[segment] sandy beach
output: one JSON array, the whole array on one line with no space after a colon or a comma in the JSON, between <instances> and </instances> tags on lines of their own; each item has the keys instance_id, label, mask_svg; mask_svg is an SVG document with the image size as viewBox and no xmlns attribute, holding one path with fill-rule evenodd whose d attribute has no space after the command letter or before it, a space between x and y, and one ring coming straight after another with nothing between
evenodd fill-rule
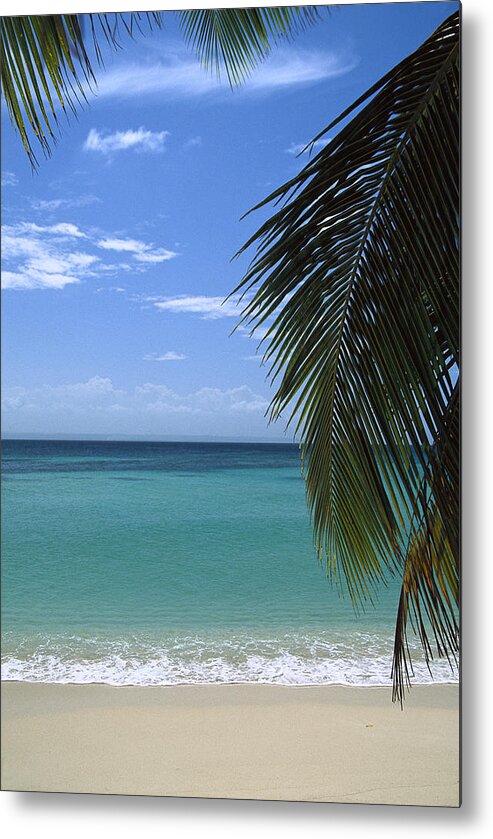
<instances>
[{"instance_id":1,"label":"sandy beach","mask_svg":"<svg viewBox=\"0 0 493 839\"><path fill-rule=\"evenodd\" d=\"M387 688L289 687L262 685L204 685L165 687L113 687L102 685L68 685L9 682L2 685L2 789L12 790L57 791L205 797L455 806L459 806L459 693L457 685L414 686L403 711L391 702Z\"/></svg>"}]
</instances>

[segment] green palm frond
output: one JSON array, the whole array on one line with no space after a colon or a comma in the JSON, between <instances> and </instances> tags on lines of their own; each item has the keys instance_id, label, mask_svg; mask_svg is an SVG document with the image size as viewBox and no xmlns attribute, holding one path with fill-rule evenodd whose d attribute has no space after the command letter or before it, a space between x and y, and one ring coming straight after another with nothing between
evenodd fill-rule
<instances>
[{"instance_id":1,"label":"green palm frond","mask_svg":"<svg viewBox=\"0 0 493 839\"><path fill-rule=\"evenodd\" d=\"M268 326L264 359L277 386L270 410L271 420L284 416L300 436L308 502L312 515L315 545L332 578L346 585L355 603L371 599L373 589L388 572L403 573L406 608L402 607L394 663L394 685L403 684L405 629L410 604L419 611L427 591L426 612L442 652L454 652L456 641L455 615L458 574L458 388L456 383L459 357L459 14L452 14L419 49L394 68L318 136L351 119L298 175L263 201L283 204L241 250L256 244L256 254L237 292L253 294L243 311L243 323ZM433 597L430 590L439 570L450 582L449 597ZM429 628L423 620L418 626L426 650Z\"/></svg>"},{"instance_id":2,"label":"green palm frond","mask_svg":"<svg viewBox=\"0 0 493 839\"><path fill-rule=\"evenodd\" d=\"M282 39L288 39L320 19L319 9L314 6L291 7L287 6L228 9L207 9L185 10L178 12L182 30L187 41L195 50L200 61L208 69L220 76L222 68L226 73L231 86L241 83L269 53L272 45L277 43Z\"/></svg>"},{"instance_id":3,"label":"green palm frond","mask_svg":"<svg viewBox=\"0 0 493 839\"><path fill-rule=\"evenodd\" d=\"M75 115L79 105L87 99L86 86L90 89L97 83L86 47L84 21L88 21L97 62L102 64L101 38L113 48L118 47L121 30L131 37L136 28L140 30L143 19L150 28L161 25L161 16L159 12L125 14L120 13L106 14L2 17L0 55L2 70L2 90L10 117L20 136L31 163L35 168L37 161L31 138L33 133L45 154L49 155L56 136L59 108L66 116L70 110Z\"/></svg>"}]
</instances>

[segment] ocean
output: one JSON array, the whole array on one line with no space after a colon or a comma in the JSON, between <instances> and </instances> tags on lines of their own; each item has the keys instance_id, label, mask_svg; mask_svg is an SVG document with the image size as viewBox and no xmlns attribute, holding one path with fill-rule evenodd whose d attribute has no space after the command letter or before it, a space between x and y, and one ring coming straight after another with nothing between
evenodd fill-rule
<instances>
[{"instance_id":1,"label":"ocean","mask_svg":"<svg viewBox=\"0 0 493 839\"><path fill-rule=\"evenodd\" d=\"M332 587L314 553L297 446L280 444L35 441L16 440L3 442L2 489L2 679L7 680L124 685L165 685L187 683L234 683L390 685L394 625L399 593L399 579L389 579L379 592L377 602L356 613L349 598ZM458 681L445 660L435 660L429 672L415 638L409 638L415 664L414 683Z\"/></svg>"}]
</instances>

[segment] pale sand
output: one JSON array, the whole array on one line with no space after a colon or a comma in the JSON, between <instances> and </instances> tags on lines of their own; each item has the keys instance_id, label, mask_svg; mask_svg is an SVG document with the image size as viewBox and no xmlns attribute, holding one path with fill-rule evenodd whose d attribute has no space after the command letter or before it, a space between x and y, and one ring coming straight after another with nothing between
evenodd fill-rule
<instances>
[{"instance_id":1,"label":"pale sand","mask_svg":"<svg viewBox=\"0 0 493 839\"><path fill-rule=\"evenodd\" d=\"M459 806L459 733L458 686L414 686L404 710L392 704L388 688L292 687L257 685L210 685L166 687L113 687L101 685L64 685L5 683L2 687L2 789L14 790L62 791L206 797Z\"/></svg>"}]
</instances>

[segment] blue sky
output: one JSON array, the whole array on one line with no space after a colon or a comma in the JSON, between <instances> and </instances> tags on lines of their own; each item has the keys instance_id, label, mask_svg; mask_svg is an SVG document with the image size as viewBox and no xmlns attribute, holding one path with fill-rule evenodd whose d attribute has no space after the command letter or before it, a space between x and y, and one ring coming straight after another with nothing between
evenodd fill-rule
<instances>
[{"instance_id":1,"label":"blue sky","mask_svg":"<svg viewBox=\"0 0 493 839\"><path fill-rule=\"evenodd\" d=\"M239 283L249 258L230 259L269 213L268 209L241 220L241 215L299 170L304 160L295 153L370 85L415 48L458 6L454 1L340 6L313 28L275 51L242 88L234 91L210 78L183 44L172 13L165 13L165 29L133 42L126 40L120 53L105 53L105 69L98 72L99 91L69 124L62 121L60 139L50 159L39 158L39 171L34 175L2 105L2 162L3 434L15 433L173 437L200 436L282 439L282 424L268 428L264 414L273 392L256 352L258 341L241 330L230 336L240 314L233 301L221 306L224 297Z\"/></svg>"}]
</instances>

